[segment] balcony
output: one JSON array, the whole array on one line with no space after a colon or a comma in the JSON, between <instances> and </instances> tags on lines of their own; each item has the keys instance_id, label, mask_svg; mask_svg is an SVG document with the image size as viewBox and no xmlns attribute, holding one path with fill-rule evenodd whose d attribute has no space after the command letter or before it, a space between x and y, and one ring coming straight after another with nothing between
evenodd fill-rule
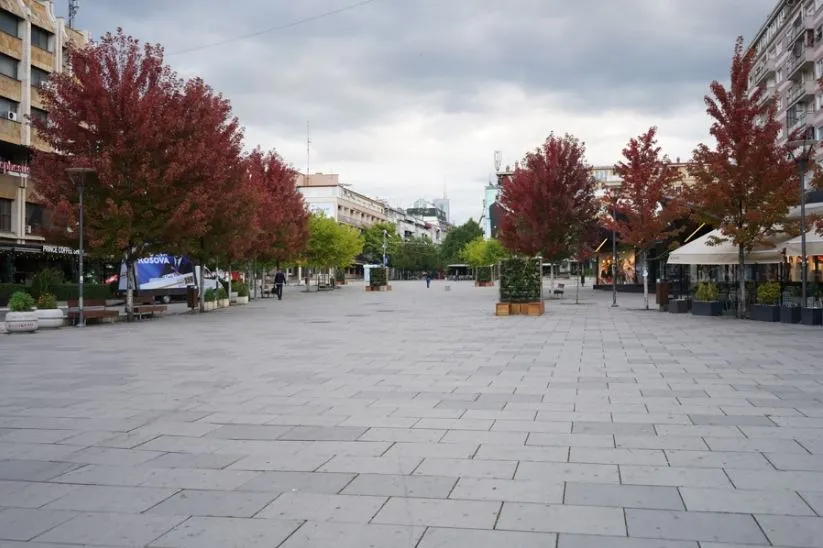
<instances>
[{"instance_id":1,"label":"balcony","mask_svg":"<svg viewBox=\"0 0 823 548\"><path fill-rule=\"evenodd\" d=\"M22 100L22 89L21 82L4 74L0 74L0 95L15 102L20 103Z\"/></svg>"},{"instance_id":2,"label":"balcony","mask_svg":"<svg viewBox=\"0 0 823 548\"><path fill-rule=\"evenodd\" d=\"M813 99L818 89L818 85L816 81L812 80L809 80L800 84L793 85L787 92L787 107L797 102L809 99Z\"/></svg>"},{"instance_id":3,"label":"balcony","mask_svg":"<svg viewBox=\"0 0 823 548\"><path fill-rule=\"evenodd\" d=\"M758 85L765 79L775 75L775 67L774 58L767 58L759 62L754 68L752 72L753 76L753 84Z\"/></svg>"},{"instance_id":4,"label":"balcony","mask_svg":"<svg viewBox=\"0 0 823 548\"><path fill-rule=\"evenodd\" d=\"M811 52L807 48L803 48L797 56L793 56L788 59L784 66L784 71L787 79L793 79L798 76L799 71L813 64Z\"/></svg>"},{"instance_id":5,"label":"balcony","mask_svg":"<svg viewBox=\"0 0 823 548\"><path fill-rule=\"evenodd\" d=\"M357 218L339 214L338 216L338 220L340 223L359 228L367 227L368 225L365 220L361 218Z\"/></svg>"}]
</instances>

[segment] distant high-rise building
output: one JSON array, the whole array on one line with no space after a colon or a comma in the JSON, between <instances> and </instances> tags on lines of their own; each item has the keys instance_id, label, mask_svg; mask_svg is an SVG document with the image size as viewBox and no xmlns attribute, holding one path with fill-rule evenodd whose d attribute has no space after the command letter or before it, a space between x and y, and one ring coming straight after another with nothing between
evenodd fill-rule
<instances>
[{"instance_id":1,"label":"distant high-rise building","mask_svg":"<svg viewBox=\"0 0 823 548\"><path fill-rule=\"evenodd\" d=\"M435 207L443 212L448 220L451 220L450 215L450 200L445 196L442 198L434 199L432 202Z\"/></svg>"}]
</instances>

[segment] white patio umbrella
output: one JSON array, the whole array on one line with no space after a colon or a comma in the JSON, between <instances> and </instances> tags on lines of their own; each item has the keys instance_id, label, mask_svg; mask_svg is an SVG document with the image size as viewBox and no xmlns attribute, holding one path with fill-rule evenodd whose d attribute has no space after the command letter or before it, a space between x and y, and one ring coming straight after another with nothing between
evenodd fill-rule
<instances>
[{"instance_id":1,"label":"white patio umbrella","mask_svg":"<svg viewBox=\"0 0 823 548\"><path fill-rule=\"evenodd\" d=\"M668 258L668 264L698 265L731 265L738 264L738 251L736 246L729 241L725 241L715 245L708 245L712 237L722 237L720 230L715 230L690 242L671 252ZM783 261L781 252L788 237L784 235L776 235L769 240L775 247L757 246L745 257L745 264L764 264L779 263Z\"/></svg>"}]
</instances>

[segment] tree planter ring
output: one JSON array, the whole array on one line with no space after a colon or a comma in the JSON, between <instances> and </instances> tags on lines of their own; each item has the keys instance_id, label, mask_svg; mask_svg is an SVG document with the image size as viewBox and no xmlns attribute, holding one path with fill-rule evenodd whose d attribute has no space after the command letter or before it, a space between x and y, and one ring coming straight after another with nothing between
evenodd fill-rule
<instances>
[{"instance_id":1,"label":"tree planter ring","mask_svg":"<svg viewBox=\"0 0 823 548\"><path fill-rule=\"evenodd\" d=\"M28 312L7 312L5 319L7 333L27 333L36 332L39 327L37 312L35 311L30 311Z\"/></svg>"},{"instance_id":2,"label":"tree planter ring","mask_svg":"<svg viewBox=\"0 0 823 548\"><path fill-rule=\"evenodd\" d=\"M755 321L770 322L776 322L780 321L780 315L781 311L779 306L773 305L756 304L751 307L750 319Z\"/></svg>"},{"instance_id":3,"label":"tree planter ring","mask_svg":"<svg viewBox=\"0 0 823 548\"><path fill-rule=\"evenodd\" d=\"M789 307L783 306L780 310L780 319L781 323L794 324L800 323L801 319L801 307Z\"/></svg>"},{"instance_id":4,"label":"tree planter ring","mask_svg":"<svg viewBox=\"0 0 823 548\"><path fill-rule=\"evenodd\" d=\"M801 324L806 325L814 326L818 326L823 325L823 308L805 308L805 307L801 309Z\"/></svg>"},{"instance_id":5,"label":"tree planter ring","mask_svg":"<svg viewBox=\"0 0 823 548\"><path fill-rule=\"evenodd\" d=\"M59 309L38 309L36 312L39 328L44 329L53 329L62 327L65 323L65 316L63 310Z\"/></svg>"},{"instance_id":6,"label":"tree planter ring","mask_svg":"<svg viewBox=\"0 0 823 548\"><path fill-rule=\"evenodd\" d=\"M722 303L719 301L707 301L693 300L691 304L691 309L692 315L699 316L718 316L722 315Z\"/></svg>"}]
</instances>

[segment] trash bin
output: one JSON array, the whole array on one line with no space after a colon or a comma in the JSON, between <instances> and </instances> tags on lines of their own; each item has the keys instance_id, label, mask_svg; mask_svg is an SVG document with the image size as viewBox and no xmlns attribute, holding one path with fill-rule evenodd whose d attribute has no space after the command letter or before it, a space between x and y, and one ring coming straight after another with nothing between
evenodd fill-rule
<instances>
[{"instance_id":1,"label":"trash bin","mask_svg":"<svg viewBox=\"0 0 823 548\"><path fill-rule=\"evenodd\" d=\"M667 310L669 302L669 282L664 280L660 280L658 279L656 283L656 300L661 310Z\"/></svg>"},{"instance_id":2,"label":"trash bin","mask_svg":"<svg viewBox=\"0 0 823 548\"><path fill-rule=\"evenodd\" d=\"M194 309L199 307L199 293L195 286L188 286L186 295L187 299L187 305L189 309Z\"/></svg>"}]
</instances>

